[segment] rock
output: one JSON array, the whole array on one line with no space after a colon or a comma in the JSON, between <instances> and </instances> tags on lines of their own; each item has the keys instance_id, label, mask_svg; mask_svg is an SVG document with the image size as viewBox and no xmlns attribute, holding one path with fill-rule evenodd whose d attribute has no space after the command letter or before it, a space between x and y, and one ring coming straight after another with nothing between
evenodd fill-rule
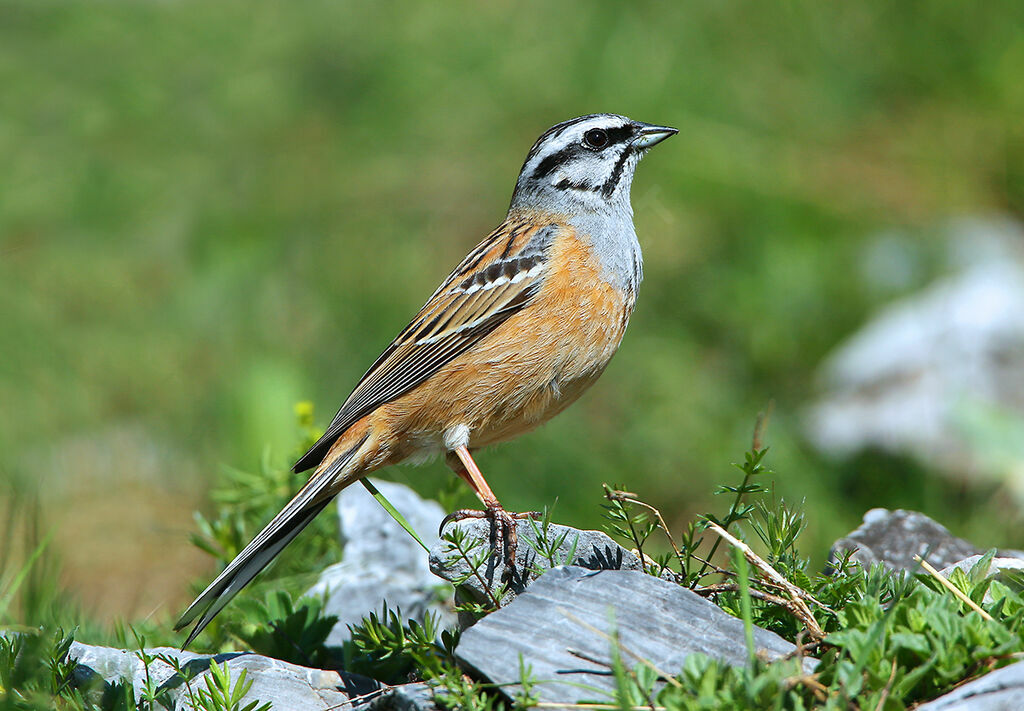
<instances>
[{"instance_id":1,"label":"rock","mask_svg":"<svg viewBox=\"0 0 1024 711\"><path fill-rule=\"evenodd\" d=\"M437 580L430 572L424 550L360 484L345 489L337 500L343 550L342 561L324 570L306 595L327 595L324 615L337 615L338 621L325 642L329 646L340 646L349 639L348 625L358 623L371 612L379 613L385 601L391 609L400 609L403 617L421 621L428 610L438 614L447 627L456 623L450 605L451 589ZM438 543L437 528L445 513L436 502L424 500L408 487L396 483L374 480L374 485L402 514L429 547Z\"/></svg>"},{"instance_id":2,"label":"rock","mask_svg":"<svg viewBox=\"0 0 1024 711\"><path fill-rule=\"evenodd\" d=\"M74 675L74 684L94 695L115 684L131 683L138 701L148 678L158 690L156 708L178 711L191 711L194 707L190 701L189 690L196 695L206 687L205 678L209 673L211 658L219 664L227 663L233 686L243 669L252 683L242 706L251 701L270 702L275 711L303 711L319 709L337 711L355 708L367 700L379 695L385 687L376 681L355 674L306 668L252 653L227 653L211 657L171 648L146 649L146 654L159 654L179 660L183 669L194 676L188 685L165 661L153 660L147 667L134 651L87 645L74 642L68 656L78 662Z\"/></svg>"},{"instance_id":3,"label":"rock","mask_svg":"<svg viewBox=\"0 0 1024 711\"><path fill-rule=\"evenodd\" d=\"M1024 569L1024 561L1017 557L993 557L990 562L988 567L984 574L985 577L997 576L1001 572L1005 570L1020 570ZM962 570L965 574L969 574L974 567L983 557L982 555L973 555L958 562L939 571L944 577L949 578L956 569Z\"/></svg>"},{"instance_id":4,"label":"rock","mask_svg":"<svg viewBox=\"0 0 1024 711\"><path fill-rule=\"evenodd\" d=\"M1024 560L1018 557L993 557L982 574L986 578L1000 579L1005 571L1019 571L1024 570ZM982 555L973 555L939 571L939 574L948 579L956 569L968 575L983 557ZM990 591L986 591L983 600L984 605L990 603L994 600Z\"/></svg>"},{"instance_id":5,"label":"rock","mask_svg":"<svg viewBox=\"0 0 1024 711\"><path fill-rule=\"evenodd\" d=\"M616 683L609 671L611 642L607 635L618 635L625 664L632 669L641 657L667 673L678 674L687 656L699 652L737 666L747 662L743 623L686 588L637 571L614 570L592 571L577 567L557 567L545 573L511 603L485 617L463 633L455 652L460 664L491 681L510 699L520 690L520 659L536 683L532 689L543 703L574 703L584 699L610 701ZM772 660L794 651L794 646L773 633L755 627L754 638L759 653ZM810 673L816 662L807 658L803 664Z\"/></svg>"},{"instance_id":6,"label":"rock","mask_svg":"<svg viewBox=\"0 0 1024 711\"><path fill-rule=\"evenodd\" d=\"M1024 697L1024 662L1019 662L989 673L982 677L957 688L946 695L917 707L917 711L1020 711Z\"/></svg>"},{"instance_id":7,"label":"rock","mask_svg":"<svg viewBox=\"0 0 1024 711\"><path fill-rule=\"evenodd\" d=\"M517 524L518 543L514 570L509 573L505 590L500 590L507 567L501 554L492 551L479 569L479 575L474 574L466 556L461 556L451 542L442 541L431 549L429 560L430 570L446 580L460 585L460 593L467 593L478 603L493 603L491 596L497 597L503 606L525 589L535 579L550 568L560 565L572 565L593 570L642 570L639 558L600 531L580 530L557 524L549 524L545 537L541 537L542 526L539 521L519 520ZM472 552L470 559L494 549L493 526L487 519L469 519L448 524L445 530L449 534L455 527L464 534ZM546 538L548 546L539 546L537 542ZM542 548L547 549L547 556L537 553Z\"/></svg>"},{"instance_id":8,"label":"rock","mask_svg":"<svg viewBox=\"0 0 1024 711\"><path fill-rule=\"evenodd\" d=\"M969 557L984 552L970 543L954 536L943 526L921 513L899 509L894 511L879 508L870 510L863 516L863 524L847 536L833 543L829 558L830 565L835 563L844 551L852 550L851 560L866 567L873 563L881 563L893 570L919 570L919 565L912 559L915 554L923 557L935 567L941 569Z\"/></svg>"},{"instance_id":9,"label":"rock","mask_svg":"<svg viewBox=\"0 0 1024 711\"><path fill-rule=\"evenodd\" d=\"M959 220L945 230L952 256L948 259L952 272L923 290L886 306L856 333L840 344L822 365L818 378L824 385L822 397L806 413L806 428L811 440L820 450L843 457L871 447L914 456L934 469L959 477L978 476L1003 480L1018 497L1024 500L1024 416L1024 371L1019 366L1024 354L1024 229L1012 220Z\"/></svg>"},{"instance_id":10,"label":"rock","mask_svg":"<svg viewBox=\"0 0 1024 711\"><path fill-rule=\"evenodd\" d=\"M441 707L434 702L433 693L426 682L418 682L394 686L389 688L368 707L373 711L439 711Z\"/></svg>"}]
</instances>

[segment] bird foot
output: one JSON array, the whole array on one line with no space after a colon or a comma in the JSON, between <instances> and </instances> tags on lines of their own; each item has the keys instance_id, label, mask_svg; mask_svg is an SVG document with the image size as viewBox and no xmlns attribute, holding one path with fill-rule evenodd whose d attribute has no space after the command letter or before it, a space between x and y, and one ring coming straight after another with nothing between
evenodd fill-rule
<instances>
[{"instance_id":1,"label":"bird foot","mask_svg":"<svg viewBox=\"0 0 1024 711\"><path fill-rule=\"evenodd\" d=\"M544 515L540 512L532 512L512 513L507 511L499 505L489 506L484 510L465 509L457 510L447 515L442 521L439 528L439 534L449 522L458 521L474 518L479 519L490 519L494 527L495 539L495 549L498 545L503 544L504 559L506 566L506 575L511 574L515 569L516 554L518 545L517 520L538 519Z\"/></svg>"}]
</instances>

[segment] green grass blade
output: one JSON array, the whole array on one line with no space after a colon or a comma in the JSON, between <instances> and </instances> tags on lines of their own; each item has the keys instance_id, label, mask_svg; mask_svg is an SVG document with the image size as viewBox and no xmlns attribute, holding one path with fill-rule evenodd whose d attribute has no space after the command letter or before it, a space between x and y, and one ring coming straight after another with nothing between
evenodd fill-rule
<instances>
[{"instance_id":1,"label":"green grass blade","mask_svg":"<svg viewBox=\"0 0 1024 711\"><path fill-rule=\"evenodd\" d=\"M741 613L744 626L745 637L750 667L754 668L757 660L755 643L753 633L752 608L749 581L749 567L746 559L738 549L733 551L734 567L737 573L739 588Z\"/></svg>"},{"instance_id":2,"label":"green grass blade","mask_svg":"<svg viewBox=\"0 0 1024 711\"><path fill-rule=\"evenodd\" d=\"M39 559L49 543L52 533L46 536L37 546L7 586L0 598L0 621L6 618L7 610L9 606L27 577L35 563Z\"/></svg>"},{"instance_id":3,"label":"green grass blade","mask_svg":"<svg viewBox=\"0 0 1024 711\"><path fill-rule=\"evenodd\" d=\"M401 514L372 483L366 477L360 480L363 485L368 491L404 530L411 535L424 550L429 552L429 548L424 543L418 534Z\"/></svg>"}]
</instances>

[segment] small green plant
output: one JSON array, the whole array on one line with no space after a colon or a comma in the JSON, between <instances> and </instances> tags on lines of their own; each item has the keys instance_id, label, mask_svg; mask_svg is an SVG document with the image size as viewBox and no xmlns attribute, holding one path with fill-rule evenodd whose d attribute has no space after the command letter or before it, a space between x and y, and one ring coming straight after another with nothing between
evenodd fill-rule
<instances>
[{"instance_id":1,"label":"small green plant","mask_svg":"<svg viewBox=\"0 0 1024 711\"><path fill-rule=\"evenodd\" d=\"M525 542L537 555L530 572L536 576L542 575L546 570L554 567L567 564L574 560L579 539L576 535L565 554L559 552L565 543L570 532L568 529L557 535L552 535L551 528L551 510L546 506L539 521L531 517L527 519L531 528L533 539L526 537Z\"/></svg>"},{"instance_id":2,"label":"small green plant","mask_svg":"<svg viewBox=\"0 0 1024 711\"><path fill-rule=\"evenodd\" d=\"M200 673L198 664L183 664L179 658L171 654L163 653L155 654L154 658L166 664L173 670L176 677L181 680L185 687L185 692L191 707L195 709L201 707L200 701L193 686L193 682L196 676ZM149 674L147 662L147 676Z\"/></svg>"},{"instance_id":3,"label":"small green plant","mask_svg":"<svg viewBox=\"0 0 1024 711\"><path fill-rule=\"evenodd\" d=\"M644 553L644 545L657 525L647 510L636 511L636 505L646 506L634 498L635 494L627 491L624 485L610 486L603 484L606 503L602 505L605 510L605 517L609 522L606 527L610 534L631 542L641 560L646 562L647 558Z\"/></svg>"},{"instance_id":4,"label":"small green plant","mask_svg":"<svg viewBox=\"0 0 1024 711\"><path fill-rule=\"evenodd\" d=\"M31 710L52 708L55 699L59 699L69 709L84 709L92 707L85 694L89 689L76 688L71 684L77 663L68 656L74 636L60 629L50 632L39 630L14 633L0 633L0 709L18 709Z\"/></svg>"},{"instance_id":5,"label":"small green plant","mask_svg":"<svg viewBox=\"0 0 1024 711\"><path fill-rule=\"evenodd\" d=\"M428 612L422 623L412 620L403 620L400 611L389 609L384 605L379 616L373 612L359 624L350 627L351 637L345 648L346 668L388 683L394 683L413 678L424 679L425 675L441 673L443 663L454 663L453 651L458 639L457 632L443 630L436 616Z\"/></svg>"},{"instance_id":6,"label":"small green plant","mask_svg":"<svg viewBox=\"0 0 1024 711\"><path fill-rule=\"evenodd\" d=\"M733 495L734 498L725 517L720 518L710 512L704 515L705 520L716 524L728 531L733 524L747 519L755 509L754 505L746 502L745 497L768 492L757 480L773 473L763 466L763 461L769 449L758 447L759 434L755 433L755 443L752 449L745 454L744 462L734 464L743 474L743 478L739 486L722 485L715 491L716 495ZM717 537L692 582L697 583L708 569L718 549L722 539Z\"/></svg>"},{"instance_id":7,"label":"small green plant","mask_svg":"<svg viewBox=\"0 0 1024 711\"><path fill-rule=\"evenodd\" d=\"M247 676L247 671L243 669L233 684L227 663L219 664L215 661L211 660L208 674L204 678L206 688L201 688L198 693L199 707L207 711L269 711L272 706L268 703L261 704L257 701L251 701L242 705L245 696L250 689L253 683Z\"/></svg>"},{"instance_id":8,"label":"small green plant","mask_svg":"<svg viewBox=\"0 0 1024 711\"><path fill-rule=\"evenodd\" d=\"M403 620L399 611L390 610L384 605L380 615L372 613L359 624L351 627L351 639L346 645L345 668L389 683L399 683L411 680L424 680L433 688L435 703L442 708L478 711L488 711L505 706L491 686L469 679L455 661L454 650L458 642L458 632L441 629L438 619L429 612L421 624L413 620ZM523 702L516 707L525 708L530 697L531 685L527 670L523 667L524 681L523 688L519 695Z\"/></svg>"},{"instance_id":9,"label":"small green plant","mask_svg":"<svg viewBox=\"0 0 1024 711\"><path fill-rule=\"evenodd\" d=\"M239 623L234 626L234 633L243 643L245 648L270 657L309 667L328 667L332 660L332 654L326 646L326 641L338 618L323 612L324 599L312 596L305 596L296 601L286 589L268 592L264 600L260 600L249 597L239 603Z\"/></svg>"},{"instance_id":10,"label":"small green plant","mask_svg":"<svg viewBox=\"0 0 1024 711\"><path fill-rule=\"evenodd\" d=\"M488 542L480 537L473 536L459 526L446 527L441 537L446 546L446 565L453 570L460 561L464 563L468 570L452 581L457 589L471 580L475 580L484 592L484 600L478 601L467 599L457 607L458 611L471 614L480 617L500 607L502 598L507 594L508 587L506 582L493 583L488 579L487 570L494 552Z\"/></svg>"}]
</instances>

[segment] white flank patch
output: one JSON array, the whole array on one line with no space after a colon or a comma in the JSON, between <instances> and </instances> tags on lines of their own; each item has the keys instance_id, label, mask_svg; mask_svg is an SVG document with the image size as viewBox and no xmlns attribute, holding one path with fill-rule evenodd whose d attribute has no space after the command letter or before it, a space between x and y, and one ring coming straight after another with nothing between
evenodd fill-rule
<instances>
[{"instance_id":1,"label":"white flank patch","mask_svg":"<svg viewBox=\"0 0 1024 711\"><path fill-rule=\"evenodd\" d=\"M470 430L468 426L464 424L459 424L447 429L444 434L444 444L447 450L452 451L464 446L468 447L470 434Z\"/></svg>"}]
</instances>

